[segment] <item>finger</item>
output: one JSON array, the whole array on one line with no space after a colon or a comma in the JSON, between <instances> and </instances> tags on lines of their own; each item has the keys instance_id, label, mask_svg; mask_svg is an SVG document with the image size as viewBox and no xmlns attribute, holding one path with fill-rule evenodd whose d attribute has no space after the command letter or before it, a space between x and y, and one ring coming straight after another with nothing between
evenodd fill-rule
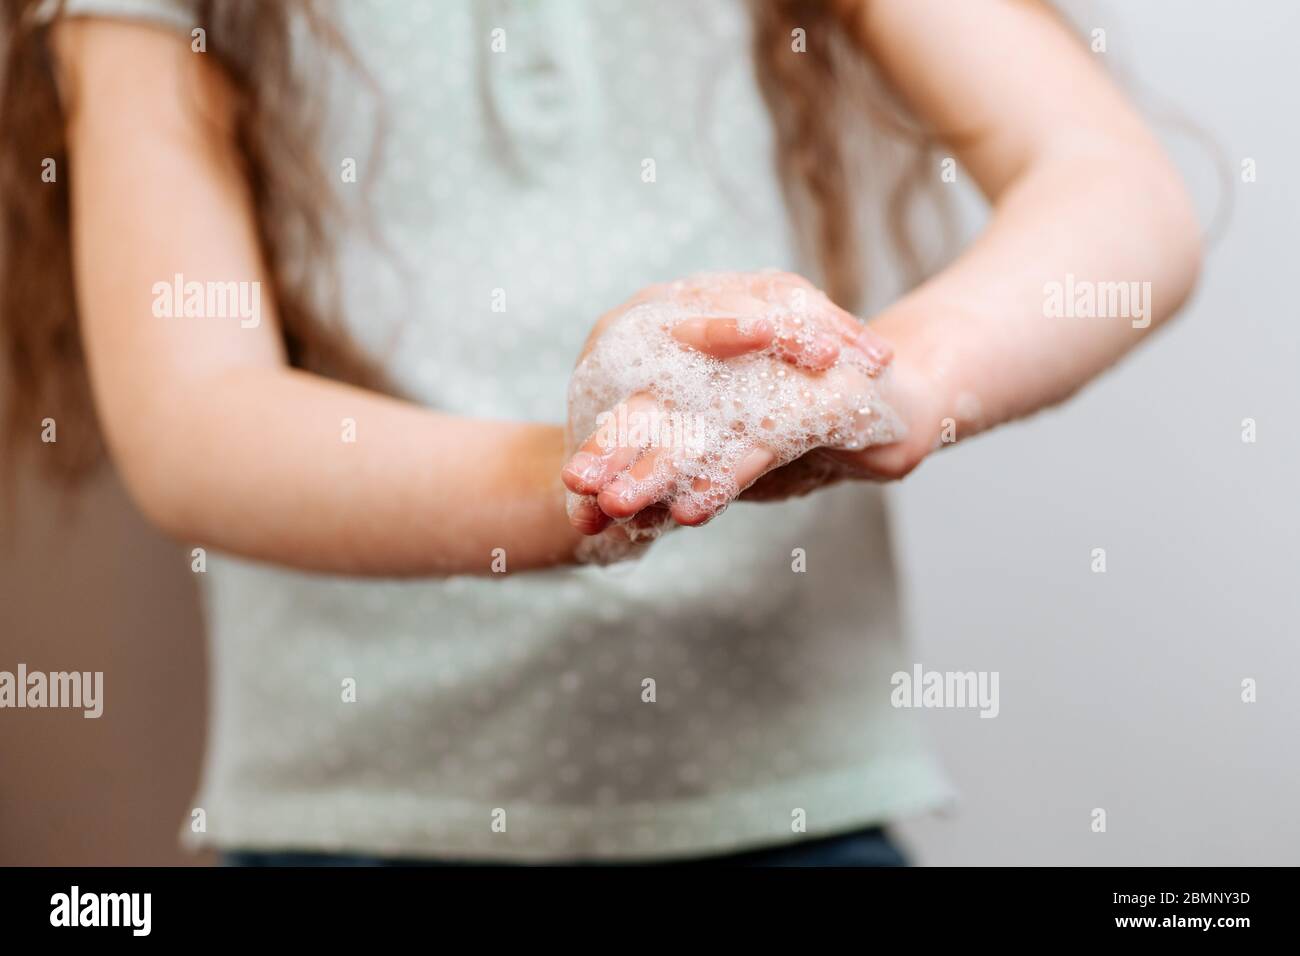
<instances>
[{"instance_id":1,"label":"finger","mask_svg":"<svg viewBox=\"0 0 1300 956\"><path fill-rule=\"evenodd\" d=\"M609 428L598 422L598 428L582 445L562 469L560 477L568 490L577 494L597 495L608 481L637 459L644 444L617 444L639 434L643 443L649 441L655 430L648 428ZM657 407L652 397L639 393L623 403L626 412L624 420L630 423L637 421L636 416L654 414ZM612 425L619 420L619 408L601 414L615 416L607 421Z\"/></svg>"},{"instance_id":2,"label":"finger","mask_svg":"<svg viewBox=\"0 0 1300 956\"><path fill-rule=\"evenodd\" d=\"M611 523L611 519L600 508L592 496L583 495L570 497L567 508L569 520L572 526L581 533L588 536L593 536L599 534Z\"/></svg>"},{"instance_id":3,"label":"finger","mask_svg":"<svg viewBox=\"0 0 1300 956\"><path fill-rule=\"evenodd\" d=\"M827 299L823 314L832 324L846 344L853 346L862 351L873 364L879 366L887 365L893 358L893 347L860 319Z\"/></svg>"},{"instance_id":4,"label":"finger","mask_svg":"<svg viewBox=\"0 0 1300 956\"><path fill-rule=\"evenodd\" d=\"M885 366L893 358L893 351L888 342L874 332L860 319L837 305L827 296L804 278L795 274L782 273L775 276L773 280L774 288L779 291L783 303L793 309L797 315L810 315L830 324L843 342L856 347L865 353L872 363L879 366Z\"/></svg>"},{"instance_id":5,"label":"finger","mask_svg":"<svg viewBox=\"0 0 1300 956\"><path fill-rule=\"evenodd\" d=\"M776 456L768 449L754 446L745 456L737 467L735 474L737 492L741 492L774 466ZM726 507L726 503L715 507L709 507L685 498L679 498L672 503L671 515L679 524L687 526L698 526L712 519ZM693 490L700 493L707 492L712 486L708 479L700 478L693 485Z\"/></svg>"},{"instance_id":6,"label":"finger","mask_svg":"<svg viewBox=\"0 0 1300 956\"><path fill-rule=\"evenodd\" d=\"M622 473L613 478L597 496L597 504L607 516L617 519L631 517L659 501L666 490L671 473L671 464L662 450L653 449L647 451Z\"/></svg>"},{"instance_id":7,"label":"finger","mask_svg":"<svg viewBox=\"0 0 1300 956\"><path fill-rule=\"evenodd\" d=\"M770 501L802 496L850 477L852 470L822 449L814 449L793 461L764 473L759 479L737 496L738 500Z\"/></svg>"},{"instance_id":8,"label":"finger","mask_svg":"<svg viewBox=\"0 0 1300 956\"><path fill-rule=\"evenodd\" d=\"M675 326L672 330L673 337L683 344L718 359L727 359L765 349L771 344L775 332L772 323L765 318L747 319L701 317L688 319Z\"/></svg>"},{"instance_id":9,"label":"finger","mask_svg":"<svg viewBox=\"0 0 1300 956\"><path fill-rule=\"evenodd\" d=\"M776 337L776 351L779 357L790 363L816 371L824 370L831 367L839 357L840 347L838 336L826 333L817 324L799 316L792 316L782 321L781 328Z\"/></svg>"},{"instance_id":10,"label":"finger","mask_svg":"<svg viewBox=\"0 0 1300 956\"><path fill-rule=\"evenodd\" d=\"M819 372L831 367L839 357L845 334L836 308L825 295L801 278L793 275L781 274L770 280L769 296L790 312L780 320L776 352L784 361Z\"/></svg>"},{"instance_id":11,"label":"finger","mask_svg":"<svg viewBox=\"0 0 1300 956\"><path fill-rule=\"evenodd\" d=\"M667 507L660 505L653 505L633 516L627 524L641 534L651 531L657 534L671 524L671 516Z\"/></svg>"},{"instance_id":12,"label":"finger","mask_svg":"<svg viewBox=\"0 0 1300 956\"><path fill-rule=\"evenodd\" d=\"M890 362L894 356L894 351L889 342L865 325L859 323L854 343L867 357L876 366L882 368Z\"/></svg>"},{"instance_id":13,"label":"finger","mask_svg":"<svg viewBox=\"0 0 1300 956\"><path fill-rule=\"evenodd\" d=\"M778 298L782 301L795 306L806 306L810 300L827 298L824 293L806 278L795 273L772 271L747 274L750 294L765 299Z\"/></svg>"},{"instance_id":14,"label":"finger","mask_svg":"<svg viewBox=\"0 0 1300 956\"><path fill-rule=\"evenodd\" d=\"M878 369L882 368L892 360L894 353L890 343L857 318L833 305L829 305L826 311L819 314L819 319L826 321L834 332L834 340L857 349L865 355L870 363Z\"/></svg>"},{"instance_id":15,"label":"finger","mask_svg":"<svg viewBox=\"0 0 1300 956\"><path fill-rule=\"evenodd\" d=\"M737 467L735 476L737 493L741 492L750 486L775 465L776 457L774 453L768 449L760 446L754 446L746 455Z\"/></svg>"},{"instance_id":16,"label":"finger","mask_svg":"<svg viewBox=\"0 0 1300 956\"><path fill-rule=\"evenodd\" d=\"M770 319L760 318L747 320L712 317L686 319L673 328L672 334L679 342L720 360L764 350L776 340L778 356L789 363L816 370L823 370L832 366L840 355L840 337L821 330L817 325L802 318L792 317L783 321L779 332L774 330Z\"/></svg>"}]
</instances>

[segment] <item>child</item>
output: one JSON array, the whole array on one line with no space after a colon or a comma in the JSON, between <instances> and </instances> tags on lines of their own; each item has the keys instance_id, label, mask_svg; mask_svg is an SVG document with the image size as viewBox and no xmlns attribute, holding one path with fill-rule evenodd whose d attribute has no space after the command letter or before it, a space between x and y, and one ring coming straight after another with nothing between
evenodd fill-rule
<instances>
[{"instance_id":1,"label":"child","mask_svg":"<svg viewBox=\"0 0 1300 956\"><path fill-rule=\"evenodd\" d=\"M201 794L208 841L240 861L710 861L860 865L900 861L879 827L945 801L948 789L903 711L890 707L890 674L906 667L881 481L903 478L937 447L1064 400L1179 308L1199 270L1199 232L1179 178L1133 109L1046 6L1008 0L859 0L753 3L231 3L176 0L9 3L3 159L7 230L0 314L17 368L9 431L26 439L51 414L61 441L41 448L52 470L75 478L95 461L90 394L110 453L141 510L166 533L209 550L205 582L215 708ZM725 274L674 314L678 345L724 365L804 376L812 388L847 361L898 427L884 444L819 446L786 461L756 440L705 507L687 508L638 445L624 441L571 464L562 423L572 365L600 314L589 349L677 279ZM807 272L850 309L862 287L842 102L858 94L865 63L993 203L990 225L955 262L873 316L867 336L813 294L796 310L782 298L802 281L760 270ZM1151 314L1065 321L1046 316L1043 288L1066 277L1152 283ZM753 497L702 529L673 531L620 566L579 566L587 536L617 536L638 518L700 525L753 479ZM897 128L872 110L881 137ZM784 324L803 313L812 333ZM58 177L37 180L48 156Z\"/></svg>"}]
</instances>

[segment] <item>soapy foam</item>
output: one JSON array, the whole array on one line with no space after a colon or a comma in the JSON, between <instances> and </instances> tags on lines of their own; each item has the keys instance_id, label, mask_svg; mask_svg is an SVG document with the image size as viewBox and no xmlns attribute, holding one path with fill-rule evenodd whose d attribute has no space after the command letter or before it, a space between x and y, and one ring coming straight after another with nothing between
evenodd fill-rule
<instances>
[{"instance_id":1,"label":"soapy foam","mask_svg":"<svg viewBox=\"0 0 1300 956\"><path fill-rule=\"evenodd\" d=\"M703 315L720 316L705 298L732 289L736 276L699 276L657 289L657 295L634 305L606 329L572 375L568 396L571 451L610 420L600 416L639 393L650 397L678 422L689 422L689 440L650 449L658 455L651 474L631 482L631 494L652 490L665 503L684 502L701 511L720 511L742 491L736 470L755 444L775 455L775 468L819 447L854 450L898 439L902 429L893 411L878 398L882 373L859 348L842 342L840 356L826 371L811 371L787 360L804 354L823 327L819 315L828 305L821 292L780 282L775 273L761 294L765 317L778 330L773 343L765 350L722 361L682 345L671 333L680 322ZM663 514L656 520L621 519L622 533L587 539L585 559L600 561L618 559L627 548L621 537L634 544L655 538L673 522ZM759 316L735 316L742 329ZM568 495L571 513L583 496ZM616 448L602 447L603 454L610 455Z\"/></svg>"}]
</instances>

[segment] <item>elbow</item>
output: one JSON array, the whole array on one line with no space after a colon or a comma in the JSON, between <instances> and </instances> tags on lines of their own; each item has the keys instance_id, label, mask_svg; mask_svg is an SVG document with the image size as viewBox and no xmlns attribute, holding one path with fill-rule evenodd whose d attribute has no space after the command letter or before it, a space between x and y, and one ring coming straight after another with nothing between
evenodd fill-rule
<instances>
[{"instance_id":1,"label":"elbow","mask_svg":"<svg viewBox=\"0 0 1300 956\"><path fill-rule=\"evenodd\" d=\"M200 529L196 526L193 502L196 486L193 475L188 474L181 456L174 451L176 443L169 440L160 423L155 422L142 428L114 428L110 419L106 426L110 457L129 498L146 521L165 536L185 543L198 537Z\"/></svg>"},{"instance_id":2,"label":"elbow","mask_svg":"<svg viewBox=\"0 0 1300 956\"><path fill-rule=\"evenodd\" d=\"M199 535L192 519L191 510L182 493L183 481L164 465L150 458L154 456L122 455L114 454L113 458L124 486L135 507L151 526L165 536L180 542L189 542Z\"/></svg>"},{"instance_id":3,"label":"elbow","mask_svg":"<svg viewBox=\"0 0 1300 956\"><path fill-rule=\"evenodd\" d=\"M1192 199L1179 179L1171 190L1174 194L1168 201L1170 207L1165 216L1172 224L1172 237L1168 243L1168 261L1164 266L1168 270L1172 305L1170 315L1176 313L1192 296L1199 282L1203 270L1205 258L1205 238Z\"/></svg>"},{"instance_id":4,"label":"elbow","mask_svg":"<svg viewBox=\"0 0 1300 956\"><path fill-rule=\"evenodd\" d=\"M1203 270L1205 255L1205 238L1193 199L1181 176L1169 161L1162 157L1161 161L1152 163L1146 176L1139 177L1147 223L1148 241L1156 253L1152 260L1155 297L1162 302L1158 318L1165 320L1174 316L1193 295Z\"/></svg>"}]
</instances>

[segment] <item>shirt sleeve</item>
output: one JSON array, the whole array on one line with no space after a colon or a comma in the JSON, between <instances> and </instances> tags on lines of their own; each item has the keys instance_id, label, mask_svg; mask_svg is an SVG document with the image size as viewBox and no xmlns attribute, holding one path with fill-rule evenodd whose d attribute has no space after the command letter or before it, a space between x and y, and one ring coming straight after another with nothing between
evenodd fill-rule
<instances>
[{"instance_id":1,"label":"shirt sleeve","mask_svg":"<svg viewBox=\"0 0 1300 956\"><path fill-rule=\"evenodd\" d=\"M51 22L58 17L98 17L124 19L156 24L188 34L197 26L196 0L62 0L46 0L37 8L36 19L44 23Z\"/></svg>"}]
</instances>

